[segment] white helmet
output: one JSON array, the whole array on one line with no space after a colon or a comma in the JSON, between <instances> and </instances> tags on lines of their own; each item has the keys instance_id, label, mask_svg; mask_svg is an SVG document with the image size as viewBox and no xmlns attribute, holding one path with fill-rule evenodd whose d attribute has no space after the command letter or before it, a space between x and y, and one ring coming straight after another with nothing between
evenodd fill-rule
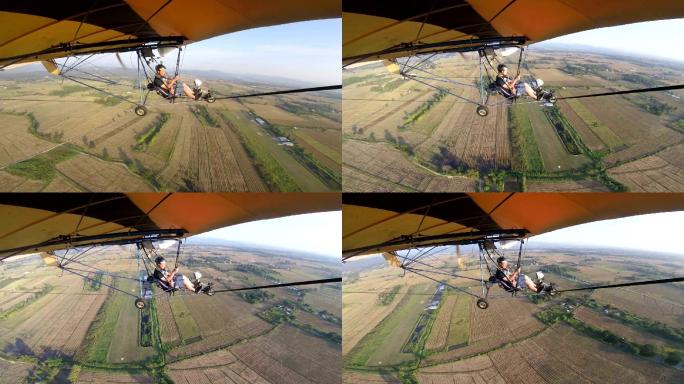
<instances>
[{"instance_id":1,"label":"white helmet","mask_svg":"<svg viewBox=\"0 0 684 384\"><path fill-rule=\"evenodd\" d=\"M200 272L194 272L194 277L195 281L199 281L201 279L202 275Z\"/></svg>"},{"instance_id":2,"label":"white helmet","mask_svg":"<svg viewBox=\"0 0 684 384\"><path fill-rule=\"evenodd\" d=\"M544 275L541 271L537 271L539 272L536 272L536 276L538 281L542 281L544 277Z\"/></svg>"},{"instance_id":3,"label":"white helmet","mask_svg":"<svg viewBox=\"0 0 684 384\"><path fill-rule=\"evenodd\" d=\"M542 87L544 85L544 81L541 79L535 79L536 83L538 87Z\"/></svg>"},{"instance_id":4,"label":"white helmet","mask_svg":"<svg viewBox=\"0 0 684 384\"><path fill-rule=\"evenodd\" d=\"M202 81L201 80L196 78L195 80L194 78L194 84L196 88L197 88L201 87L202 83Z\"/></svg>"}]
</instances>

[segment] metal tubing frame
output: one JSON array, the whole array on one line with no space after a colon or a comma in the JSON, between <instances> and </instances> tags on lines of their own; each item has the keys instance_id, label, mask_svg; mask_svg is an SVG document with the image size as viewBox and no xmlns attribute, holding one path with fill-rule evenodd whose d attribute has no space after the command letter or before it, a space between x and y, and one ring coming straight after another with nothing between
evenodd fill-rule
<instances>
[{"instance_id":1,"label":"metal tubing frame","mask_svg":"<svg viewBox=\"0 0 684 384\"><path fill-rule=\"evenodd\" d=\"M0 58L0 61L12 60L11 62L0 66L1 70L13 64L19 63L25 59L36 58L39 56L60 53L67 53L79 50L87 50L93 48L104 48L100 50L83 52L83 54L100 53L126 52L135 51L144 48L156 48L182 45L187 39L183 36L173 36L169 37L141 38L132 39L118 40L94 43L82 44L63 43L53 47L43 50L16 56ZM131 45L122 47L120 45Z\"/></svg>"},{"instance_id":2,"label":"metal tubing frame","mask_svg":"<svg viewBox=\"0 0 684 384\"><path fill-rule=\"evenodd\" d=\"M430 43L403 43L393 47L367 54L355 56L347 58L343 58L343 62L348 62L343 67L373 58L375 56L394 54L410 53L420 51L420 54L425 53L473 52L485 47L498 48L504 48L514 46L520 46L526 44L529 39L524 36L512 36L510 37L504 37L486 38Z\"/></svg>"},{"instance_id":3,"label":"metal tubing frame","mask_svg":"<svg viewBox=\"0 0 684 384\"><path fill-rule=\"evenodd\" d=\"M84 247L92 245L118 245L133 244L145 240L177 239L184 236L188 233L183 229L161 229L157 230L119 232L87 236L79 236L61 235L53 239L38 243L10 249L0 250L0 260L28 251L34 251L44 247L66 246L73 247Z\"/></svg>"},{"instance_id":4,"label":"metal tubing frame","mask_svg":"<svg viewBox=\"0 0 684 384\"><path fill-rule=\"evenodd\" d=\"M484 89L483 66L485 66L485 59L491 67L491 63L486 55L485 48L493 48L490 46L482 46L478 48L469 51L479 51L479 86L473 86L479 89L480 97L479 102L456 94L445 88L440 87L419 79L419 77L410 74L411 70L416 70L433 76L432 80L443 81L449 83L467 86L472 86L469 85L449 80L426 71L415 66L409 66L408 62L404 64L402 69L399 74L406 79L412 80L429 87L448 94L471 104L483 106L497 106L511 101L515 102L517 97L510 98L504 97L504 99L493 104L489 104L489 91ZM524 51L524 46L521 44L511 44L494 47L496 48L511 47L516 47L520 49L517 71L519 75ZM432 57L438 53L447 53L445 52L430 52ZM407 66L410 70L408 71L404 70Z\"/></svg>"},{"instance_id":5,"label":"metal tubing frame","mask_svg":"<svg viewBox=\"0 0 684 384\"><path fill-rule=\"evenodd\" d=\"M501 241L502 240L516 240L525 237L529 232L524 229L509 229L507 230L498 230L458 233L450 233L441 235L423 236L401 236L383 243L351 249L343 252L343 260L370 251L380 251L382 248L392 246L407 246L403 249L415 248L419 246L444 245L464 245L480 243L485 240Z\"/></svg>"}]
</instances>

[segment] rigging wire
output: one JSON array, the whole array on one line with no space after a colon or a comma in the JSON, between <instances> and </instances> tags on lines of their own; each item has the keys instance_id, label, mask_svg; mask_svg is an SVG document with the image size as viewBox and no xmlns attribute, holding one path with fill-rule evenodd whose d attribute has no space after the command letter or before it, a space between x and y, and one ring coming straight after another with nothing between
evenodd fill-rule
<instances>
[{"instance_id":1,"label":"rigging wire","mask_svg":"<svg viewBox=\"0 0 684 384\"><path fill-rule=\"evenodd\" d=\"M105 286L112 289L133 297L137 299L139 297L138 296L109 284L99 281L96 280L86 275L81 274L72 270L69 268L61 268L61 270L68 272L81 277L92 282L94 282Z\"/></svg>"},{"instance_id":2,"label":"rigging wire","mask_svg":"<svg viewBox=\"0 0 684 384\"><path fill-rule=\"evenodd\" d=\"M603 285L599 285L561 290L557 290L558 293L567 292L601 289L610 288L614 288L645 285L662 284L684 282L684 277L676 277L678 278L673 278L654 280L650 280L634 282L622 283Z\"/></svg>"},{"instance_id":3,"label":"rigging wire","mask_svg":"<svg viewBox=\"0 0 684 384\"><path fill-rule=\"evenodd\" d=\"M84 103L88 103L92 104L94 102L90 100L81 100L57 99L36 99L14 98L0 98L0 101L18 101L39 102L67 102Z\"/></svg>"},{"instance_id":4,"label":"rigging wire","mask_svg":"<svg viewBox=\"0 0 684 384\"><path fill-rule=\"evenodd\" d=\"M95 271L76 268L70 267L65 267L61 269L63 269L69 271L74 271L81 272L89 274L99 274L105 276L109 276L115 278L135 281L139 281L139 279L137 278L133 278L129 276L121 275L116 274L107 272L103 270L99 269ZM91 266L86 266L90 268L96 268Z\"/></svg>"},{"instance_id":5,"label":"rigging wire","mask_svg":"<svg viewBox=\"0 0 684 384\"><path fill-rule=\"evenodd\" d=\"M476 281L479 283L481 282L481 279L456 274L442 271L438 269L439 270L429 270L410 267L404 267L403 269L413 272L413 271L417 271L421 272L438 274L452 277L457 278L461 278L469 280Z\"/></svg>"},{"instance_id":6,"label":"rigging wire","mask_svg":"<svg viewBox=\"0 0 684 384\"><path fill-rule=\"evenodd\" d=\"M627 94L642 93L664 91L684 89L684 84L680 84L678 85L666 86L646 88L629 90L617 91L606 92L602 93L588 94L575 96L557 97L557 100L564 100L584 98L595 97L609 96Z\"/></svg>"},{"instance_id":7,"label":"rigging wire","mask_svg":"<svg viewBox=\"0 0 684 384\"><path fill-rule=\"evenodd\" d=\"M442 284L456 290L472 296L478 298L480 297L462 288L458 287L452 285L447 282L440 281L431 277L421 273L414 270L409 271L418 275L438 283L438 284Z\"/></svg>"},{"instance_id":8,"label":"rigging wire","mask_svg":"<svg viewBox=\"0 0 684 384\"><path fill-rule=\"evenodd\" d=\"M215 97L216 100L227 99L234 99L265 96L274 95L287 94L309 92L314 92L321 91L342 89L342 85L332 85L330 86L315 87L307 88L286 90L247 94L233 95L222 95Z\"/></svg>"},{"instance_id":9,"label":"rigging wire","mask_svg":"<svg viewBox=\"0 0 684 384\"><path fill-rule=\"evenodd\" d=\"M143 22L138 27L134 32L130 34L131 38L134 36L137 36L137 34L143 27L148 26L149 26L149 22L167 6L174 0L168 0L162 5Z\"/></svg>"},{"instance_id":10,"label":"rigging wire","mask_svg":"<svg viewBox=\"0 0 684 384\"><path fill-rule=\"evenodd\" d=\"M238 288L225 289L221 290L215 290L214 293L230 292L234 292L250 290L266 289L273 288L295 286L311 285L316 284L338 283L342 283L342 277L337 277L339 278L334 278L314 280L285 283L267 285L257 286Z\"/></svg>"}]
</instances>

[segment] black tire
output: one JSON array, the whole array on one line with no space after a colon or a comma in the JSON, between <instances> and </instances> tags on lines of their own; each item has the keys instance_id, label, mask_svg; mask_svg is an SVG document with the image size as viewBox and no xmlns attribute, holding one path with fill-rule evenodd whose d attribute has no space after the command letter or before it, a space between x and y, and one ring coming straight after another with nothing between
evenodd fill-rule
<instances>
[{"instance_id":1,"label":"black tire","mask_svg":"<svg viewBox=\"0 0 684 384\"><path fill-rule=\"evenodd\" d=\"M479 105L476 110L477 114L482 117L486 117L488 114L488 109L487 107L483 105Z\"/></svg>"},{"instance_id":2,"label":"black tire","mask_svg":"<svg viewBox=\"0 0 684 384\"><path fill-rule=\"evenodd\" d=\"M548 291L550 292L548 292L550 296L555 296L559 294L559 293L555 286L551 286L553 287Z\"/></svg>"},{"instance_id":3,"label":"black tire","mask_svg":"<svg viewBox=\"0 0 684 384\"><path fill-rule=\"evenodd\" d=\"M205 293L209 296L211 296L215 295L215 291L212 289L209 290Z\"/></svg>"},{"instance_id":4,"label":"black tire","mask_svg":"<svg viewBox=\"0 0 684 384\"><path fill-rule=\"evenodd\" d=\"M476 305L477 303L478 308L483 309L487 309L488 307L488 303L484 298L480 298L479 300L478 298Z\"/></svg>"},{"instance_id":5,"label":"black tire","mask_svg":"<svg viewBox=\"0 0 684 384\"><path fill-rule=\"evenodd\" d=\"M212 95L209 93L206 97L206 101L209 103L214 103L216 100L216 98Z\"/></svg>"},{"instance_id":6,"label":"black tire","mask_svg":"<svg viewBox=\"0 0 684 384\"><path fill-rule=\"evenodd\" d=\"M147 111L146 107L145 107L141 105L137 105L134 110L136 114L137 115L141 117L146 115Z\"/></svg>"},{"instance_id":7,"label":"black tire","mask_svg":"<svg viewBox=\"0 0 684 384\"><path fill-rule=\"evenodd\" d=\"M146 303L144 299L140 298L139 298L135 300L135 304L136 308L140 309L141 310L145 308L146 307Z\"/></svg>"}]
</instances>

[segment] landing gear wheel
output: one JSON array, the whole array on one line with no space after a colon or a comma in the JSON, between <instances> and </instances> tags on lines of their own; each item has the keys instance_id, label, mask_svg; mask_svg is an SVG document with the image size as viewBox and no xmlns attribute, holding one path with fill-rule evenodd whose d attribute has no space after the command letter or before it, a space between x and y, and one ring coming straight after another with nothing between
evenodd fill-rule
<instances>
[{"instance_id":1,"label":"landing gear wheel","mask_svg":"<svg viewBox=\"0 0 684 384\"><path fill-rule=\"evenodd\" d=\"M134 110L136 114L136 115L141 116L141 117L146 115L147 111L146 107L145 107L141 105L137 105Z\"/></svg>"},{"instance_id":2,"label":"landing gear wheel","mask_svg":"<svg viewBox=\"0 0 684 384\"><path fill-rule=\"evenodd\" d=\"M203 292L207 295L209 296L213 296L215 293L215 291L213 289L212 283L208 283L206 287L203 288Z\"/></svg>"},{"instance_id":3,"label":"landing gear wheel","mask_svg":"<svg viewBox=\"0 0 684 384\"><path fill-rule=\"evenodd\" d=\"M480 298L479 300L478 298L476 305L477 303L478 308L483 309L487 309L488 307L488 303L484 298Z\"/></svg>"},{"instance_id":4,"label":"landing gear wheel","mask_svg":"<svg viewBox=\"0 0 684 384\"><path fill-rule=\"evenodd\" d=\"M559 294L559 293L555 286L553 285L551 285L551 289L548 292L549 295L551 296L555 296Z\"/></svg>"},{"instance_id":5,"label":"landing gear wheel","mask_svg":"<svg viewBox=\"0 0 684 384\"><path fill-rule=\"evenodd\" d=\"M141 298L139 298L135 300L135 304L136 308L143 310L146 306L145 300Z\"/></svg>"},{"instance_id":6,"label":"landing gear wheel","mask_svg":"<svg viewBox=\"0 0 684 384\"><path fill-rule=\"evenodd\" d=\"M476 111L478 115L482 117L486 117L488 114L488 109L486 106L482 105L481 105L477 107Z\"/></svg>"},{"instance_id":7,"label":"landing gear wheel","mask_svg":"<svg viewBox=\"0 0 684 384\"><path fill-rule=\"evenodd\" d=\"M206 98L205 98L208 103L214 103L216 100L216 98L212 95L210 93L208 94L207 94Z\"/></svg>"}]
</instances>

